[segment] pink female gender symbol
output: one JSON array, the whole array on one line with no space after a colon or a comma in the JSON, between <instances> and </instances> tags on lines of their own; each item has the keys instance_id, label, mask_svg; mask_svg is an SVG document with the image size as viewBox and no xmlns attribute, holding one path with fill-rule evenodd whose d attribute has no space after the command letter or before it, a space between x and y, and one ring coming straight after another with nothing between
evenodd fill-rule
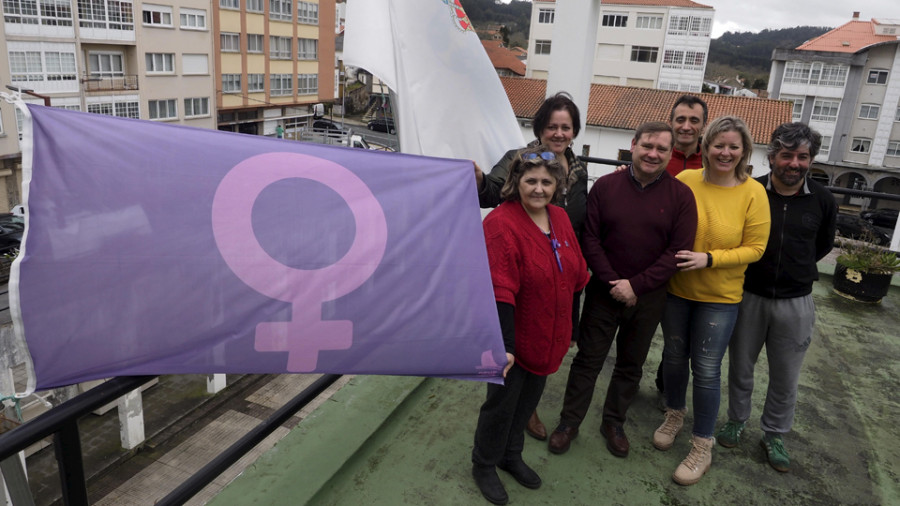
<instances>
[{"instance_id":1,"label":"pink female gender symbol","mask_svg":"<svg viewBox=\"0 0 900 506\"><path fill-rule=\"evenodd\" d=\"M228 266L247 285L268 297L292 303L292 320L285 322L262 322L256 326L255 349L262 352L288 351L287 371L292 372L310 372L315 370L319 351L348 349L352 343L353 330L351 321L322 321L321 303L336 299L353 291L369 279L382 260L387 243L387 226L383 210L366 184L348 169L332 161L297 153L268 153L247 158L229 171L218 186L212 204L212 227L218 248ZM334 190L348 205L355 219L356 233L352 245L344 256L330 266L314 270L299 269L287 266L273 258L261 247L254 233L251 218L253 205L260 194L270 184L289 178L302 178L319 182Z\"/></svg>"}]
</instances>

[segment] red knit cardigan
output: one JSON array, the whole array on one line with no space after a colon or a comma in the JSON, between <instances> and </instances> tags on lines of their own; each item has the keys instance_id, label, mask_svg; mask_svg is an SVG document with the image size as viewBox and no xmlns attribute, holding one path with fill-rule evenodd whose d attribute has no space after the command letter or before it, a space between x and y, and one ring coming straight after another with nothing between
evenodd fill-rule
<instances>
[{"instance_id":1,"label":"red knit cardigan","mask_svg":"<svg viewBox=\"0 0 900 506\"><path fill-rule=\"evenodd\" d=\"M508 201L501 204L486 217L483 223L493 285L496 300L515 306L515 358L517 363L530 372L540 375L548 375L558 370L569 347L572 331L572 304L574 293L586 285L589 278L587 266L566 213L563 209L552 205L547 206L552 227L552 237L559 241L558 253L562 268L561 272L549 238L531 220L519 201Z\"/></svg>"}]
</instances>

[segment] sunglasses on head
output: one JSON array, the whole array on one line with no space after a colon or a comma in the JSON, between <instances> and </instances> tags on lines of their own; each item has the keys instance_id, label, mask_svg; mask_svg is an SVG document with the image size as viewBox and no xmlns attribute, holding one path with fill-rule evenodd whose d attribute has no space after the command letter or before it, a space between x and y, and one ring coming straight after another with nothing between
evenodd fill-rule
<instances>
[{"instance_id":1,"label":"sunglasses on head","mask_svg":"<svg viewBox=\"0 0 900 506\"><path fill-rule=\"evenodd\" d=\"M533 152L522 155L522 160L531 160L536 158L539 156L544 160L550 161L555 159L556 155L552 152L546 151L545 152L537 153Z\"/></svg>"}]
</instances>

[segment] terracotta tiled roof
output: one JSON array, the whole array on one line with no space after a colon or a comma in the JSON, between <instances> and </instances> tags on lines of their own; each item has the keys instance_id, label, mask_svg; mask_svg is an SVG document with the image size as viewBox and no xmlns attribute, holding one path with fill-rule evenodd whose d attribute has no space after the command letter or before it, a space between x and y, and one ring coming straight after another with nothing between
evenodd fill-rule
<instances>
[{"instance_id":1,"label":"terracotta tiled roof","mask_svg":"<svg viewBox=\"0 0 900 506\"><path fill-rule=\"evenodd\" d=\"M515 53L502 46L502 41L492 40L481 40L482 43L487 53L492 64L495 69L506 69L520 76L525 76L526 65L522 61L517 58Z\"/></svg>"},{"instance_id":2,"label":"terracotta tiled roof","mask_svg":"<svg viewBox=\"0 0 900 506\"><path fill-rule=\"evenodd\" d=\"M585 124L601 127L632 130L645 121L667 121L672 105L684 92L622 86L592 84ZM790 102L778 100L701 93L697 95L707 102L710 120L725 115L736 115L745 120L756 144L768 144L772 132L778 125L792 120L792 107ZM545 98L546 81L537 79L515 78L501 78L516 117L532 118Z\"/></svg>"},{"instance_id":3,"label":"terracotta tiled roof","mask_svg":"<svg viewBox=\"0 0 900 506\"><path fill-rule=\"evenodd\" d=\"M798 50L823 51L854 53L873 44L897 40L897 36L881 35L875 34L875 24L873 19L872 21L851 21L797 47Z\"/></svg>"},{"instance_id":4,"label":"terracotta tiled roof","mask_svg":"<svg viewBox=\"0 0 900 506\"><path fill-rule=\"evenodd\" d=\"M603 0L603 4L649 6L674 7L708 8L711 9L714 7L687 0ZM533 0L537 3L555 3L555 0Z\"/></svg>"}]
</instances>

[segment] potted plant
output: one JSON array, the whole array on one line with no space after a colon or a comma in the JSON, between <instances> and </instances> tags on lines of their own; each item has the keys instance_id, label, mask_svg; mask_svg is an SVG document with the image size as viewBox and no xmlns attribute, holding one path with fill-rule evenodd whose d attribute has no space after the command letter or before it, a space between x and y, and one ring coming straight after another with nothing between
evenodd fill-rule
<instances>
[{"instance_id":1,"label":"potted plant","mask_svg":"<svg viewBox=\"0 0 900 506\"><path fill-rule=\"evenodd\" d=\"M846 239L840 239L841 254L837 257L833 281L833 285L835 293L853 300L870 303L879 303L888 292L893 274L900 269L900 259L895 252L869 242Z\"/></svg>"}]
</instances>

